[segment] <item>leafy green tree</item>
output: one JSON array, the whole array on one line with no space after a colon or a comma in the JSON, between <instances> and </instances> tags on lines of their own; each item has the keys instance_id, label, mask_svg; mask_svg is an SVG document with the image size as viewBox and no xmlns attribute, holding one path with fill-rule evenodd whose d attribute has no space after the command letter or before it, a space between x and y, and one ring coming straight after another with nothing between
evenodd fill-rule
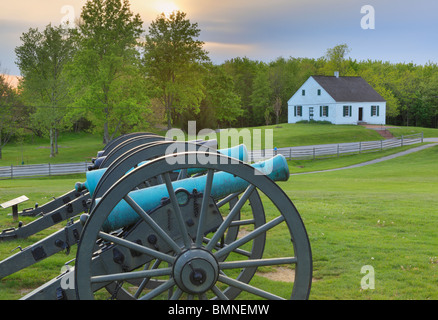
<instances>
[{"instance_id":1,"label":"leafy green tree","mask_svg":"<svg viewBox=\"0 0 438 320\"><path fill-rule=\"evenodd\" d=\"M392 66L388 63L384 63L380 61L373 61L370 60L357 63L356 71L356 75L360 76L366 80L386 101L386 116L390 119L395 118L399 115L400 111L400 104L398 99L391 88L393 87L393 83L396 79L393 70Z\"/></svg>"},{"instance_id":2,"label":"leafy green tree","mask_svg":"<svg viewBox=\"0 0 438 320\"><path fill-rule=\"evenodd\" d=\"M25 102L36 107L36 111L33 115L33 124L37 129L49 134L50 139L50 157L54 157L57 152L57 138L59 130L62 124L62 120L66 113L66 106L70 102L69 89L69 83L65 73L65 67L72 57L74 50L73 41L69 30L65 29L60 26L51 26L50 24L41 32L36 28L30 28L29 31L21 36L22 45L15 49L17 59L16 63L20 69L23 79L21 83L22 88L22 92Z\"/></svg>"},{"instance_id":3,"label":"leafy green tree","mask_svg":"<svg viewBox=\"0 0 438 320\"><path fill-rule=\"evenodd\" d=\"M223 65L225 71L232 77L234 84L234 91L240 98L242 105L243 112L242 116L238 119L238 123L241 127L250 126L262 125L264 121L264 109L253 104L252 96L254 93L254 83L255 79L263 64L258 61L253 61L246 57L242 58L238 57L226 61Z\"/></svg>"},{"instance_id":4,"label":"leafy green tree","mask_svg":"<svg viewBox=\"0 0 438 320\"><path fill-rule=\"evenodd\" d=\"M276 119L276 123L278 126L279 122L280 116L282 112L282 101L280 97L281 96L277 96L274 103L272 107L274 113L275 113Z\"/></svg>"},{"instance_id":5,"label":"leafy green tree","mask_svg":"<svg viewBox=\"0 0 438 320\"><path fill-rule=\"evenodd\" d=\"M317 74L317 68L316 61L311 59L303 59L291 58L287 60L281 57L267 64L261 63L260 64L253 82L253 90L251 96L251 102L253 106L262 106L259 117L263 116L263 112L265 112L264 119L266 123L266 117L274 115L276 124L287 120L287 103L293 94L308 78L311 75ZM259 125L263 119L258 119ZM268 111L263 111L268 107Z\"/></svg>"},{"instance_id":6,"label":"leafy green tree","mask_svg":"<svg viewBox=\"0 0 438 320\"><path fill-rule=\"evenodd\" d=\"M293 94L304 82L309 77L303 78L303 69L301 66L302 59L295 59L291 58L287 60L281 57L269 64L269 80L272 93L270 104L275 115L277 124L281 121L287 121L287 103Z\"/></svg>"},{"instance_id":7,"label":"leafy green tree","mask_svg":"<svg viewBox=\"0 0 438 320\"><path fill-rule=\"evenodd\" d=\"M408 126L413 124L415 117L415 108L416 102L419 97L419 79L416 73L416 69L413 64L400 64L400 63L393 66L395 68L394 81L392 81L392 90L396 96L400 103L400 114L402 118L404 124Z\"/></svg>"},{"instance_id":8,"label":"leafy green tree","mask_svg":"<svg viewBox=\"0 0 438 320\"><path fill-rule=\"evenodd\" d=\"M145 71L154 97L159 99L165 109L168 129L177 121L178 116L189 110L195 114L199 113L204 90L202 82L202 63L209 60L207 52L203 50L203 42L198 40L200 30L197 23L191 23L184 12L176 11L167 17L164 13L160 15L151 23L144 47L144 61Z\"/></svg>"},{"instance_id":9,"label":"leafy green tree","mask_svg":"<svg viewBox=\"0 0 438 320\"><path fill-rule=\"evenodd\" d=\"M438 64L429 63L422 67L421 70L419 89L419 100L417 104L418 108L416 115L417 125L431 127L438 127Z\"/></svg>"},{"instance_id":10,"label":"leafy green tree","mask_svg":"<svg viewBox=\"0 0 438 320\"><path fill-rule=\"evenodd\" d=\"M290 80L291 73L290 72L287 61L283 58L278 58L274 63L270 64L270 85L272 89L273 94L271 100L271 104L273 112L275 115L275 121L278 126L280 121L280 117L283 112L287 108L287 104L282 102L288 101L290 93L285 91L288 86L286 85Z\"/></svg>"},{"instance_id":11,"label":"leafy green tree","mask_svg":"<svg viewBox=\"0 0 438 320\"><path fill-rule=\"evenodd\" d=\"M339 71L341 75L345 75L346 71L346 55L351 51L347 44L341 44L328 49L325 56L327 63L324 69L326 75L333 75L335 71Z\"/></svg>"},{"instance_id":12,"label":"leafy green tree","mask_svg":"<svg viewBox=\"0 0 438 320\"><path fill-rule=\"evenodd\" d=\"M213 128L226 126L230 126L237 118L243 114L240 97L233 91L233 81L230 75L229 76L221 66L216 66L212 64L208 64L206 67L206 73L204 77L205 97L205 104L207 108L212 111L215 123L208 127Z\"/></svg>"},{"instance_id":13,"label":"leafy green tree","mask_svg":"<svg viewBox=\"0 0 438 320\"><path fill-rule=\"evenodd\" d=\"M265 109L264 115L265 123L266 125L270 125L271 123L271 118L272 120L271 116L273 112L272 107L269 107Z\"/></svg>"},{"instance_id":14,"label":"leafy green tree","mask_svg":"<svg viewBox=\"0 0 438 320\"><path fill-rule=\"evenodd\" d=\"M0 74L0 159L2 159L2 149L10 140L16 134L21 130L24 124L24 120L27 119L27 111L21 103L18 94L3 74Z\"/></svg>"},{"instance_id":15,"label":"leafy green tree","mask_svg":"<svg viewBox=\"0 0 438 320\"><path fill-rule=\"evenodd\" d=\"M259 111L257 124L261 124L265 119L265 115L266 111L272 104L272 99L274 94L273 89L271 85L270 78L270 72L269 67L265 64L260 64L260 65L256 74L253 81L253 88L251 96L251 104L254 108L254 109Z\"/></svg>"},{"instance_id":16,"label":"leafy green tree","mask_svg":"<svg viewBox=\"0 0 438 320\"><path fill-rule=\"evenodd\" d=\"M88 116L98 128L103 128L103 142L107 143L119 133L136 127L143 121L142 116L148 113L149 100L144 90L145 81L141 74L139 65L140 55L138 48L140 37L142 33L142 21L139 15L135 15L131 12L128 0L88 0L82 10L76 36L78 50L69 68L69 72L74 84L75 106L84 108Z\"/></svg>"}]
</instances>

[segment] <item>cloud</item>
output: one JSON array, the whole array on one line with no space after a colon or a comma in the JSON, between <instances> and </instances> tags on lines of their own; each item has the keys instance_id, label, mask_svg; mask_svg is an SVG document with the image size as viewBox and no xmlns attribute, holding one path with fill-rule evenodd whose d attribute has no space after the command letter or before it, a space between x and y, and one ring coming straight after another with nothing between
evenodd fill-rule
<instances>
[{"instance_id":1,"label":"cloud","mask_svg":"<svg viewBox=\"0 0 438 320\"><path fill-rule=\"evenodd\" d=\"M225 61L236 57L253 56L257 52L259 52L259 48L255 45L243 44L228 43L214 42L205 42L204 49L209 52L209 56L213 63L219 64Z\"/></svg>"},{"instance_id":2,"label":"cloud","mask_svg":"<svg viewBox=\"0 0 438 320\"><path fill-rule=\"evenodd\" d=\"M12 17L16 17L16 20L26 22L27 28L31 27L44 26L50 23L57 25L61 23L61 21L66 14L61 11L67 5L73 8L76 16L79 16L82 7L86 0L72 0L68 1L50 0L41 0L37 1L33 0L19 0L17 1L3 1L2 5L2 9L0 12L0 20L12 19Z\"/></svg>"},{"instance_id":3,"label":"cloud","mask_svg":"<svg viewBox=\"0 0 438 320\"><path fill-rule=\"evenodd\" d=\"M347 34L354 19L351 15L351 6L339 7L339 10L335 10L324 2L313 0L308 6L308 2L286 1L279 0L272 2L244 1L229 7L216 5L213 13L206 9L208 14L197 16L193 13L194 19L198 21L202 31L201 36L202 40L208 42L223 43L222 54L229 49L229 55L241 48L229 46L229 44L238 44L246 46L246 51L239 50L252 59L270 61L279 57L302 56L317 58L325 54L326 49L342 42L338 34ZM210 50L213 55L216 50ZM312 6L318 2L319 6Z\"/></svg>"},{"instance_id":4,"label":"cloud","mask_svg":"<svg viewBox=\"0 0 438 320\"><path fill-rule=\"evenodd\" d=\"M191 22L197 22L201 31L200 39L204 41L213 61L220 63L225 59L244 55L251 59L266 60L273 60L281 56L286 57L292 56L318 58L324 55L327 49L341 43L347 43L352 50L350 57L360 60L366 59L415 62L421 64L430 60L438 62L438 44L436 40L438 0L423 0L414 4L409 0L388 0L384 1L372 0L287 0L224 0L220 1L204 0L130 0L132 12L141 14L146 31L150 23L158 15L157 2L164 3L171 2L182 11L186 12ZM0 13L0 63L10 70L16 70L14 63L15 58L14 49L19 43L19 36L31 27L44 28L48 23L59 24L67 13L61 11L65 5L73 7L75 16L79 17L81 9L87 0L60 1L56 0L19 0L17 1L3 1ZM365 30L360 29L361 14L360 9L365 4L374 6L376 14L376 30Z\"/></svg>"}]
</instances>

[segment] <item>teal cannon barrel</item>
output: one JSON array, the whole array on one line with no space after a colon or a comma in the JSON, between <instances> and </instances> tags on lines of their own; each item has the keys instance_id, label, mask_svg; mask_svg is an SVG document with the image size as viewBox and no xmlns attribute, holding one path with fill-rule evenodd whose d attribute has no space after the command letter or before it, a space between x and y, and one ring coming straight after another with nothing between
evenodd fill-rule
<instances>
[{"instance_id":1,"label":"teal cannon barrel","mask_svg":"<svg viewBox=\"0 0 438 320\"><path fill-rule=\"evenodd\" d=\"M93 196L95 189L101 178L104 174L108 168L104 168L86 172L86 181L83 183L78 182L75 186L76 191L88 190L91 196ZM216 150L220 153L227 156L246 162L248 161L248 153L247 149L245 145L242 144L231 148L222 149ZM187 170L189 174L194 174L200 172L200 170L196 168ZM149 161L145 161L138 164L141 165L146 163Z\"/></svg>"},{"instance_id":2,"label":"teal cannon barrel","mask_svg":"<svg viewBox=\"0 0 438 320\"><path fill-rule=\"evenodd\" d=\"M227 172L216 172L214 175L211 193L213 199L218 200L234 193L243 191L249 186L248 182ZM154 209L160 205L163 198L170 197L165 184L155 186L130 192L129 195L135 202L147 212ZM113 231L123 227L129 226L135 223L140 219L136 212L123 200L112 210L103 226L105 232ZM258 170L260 174L264 174L275 181L287 181L289 177L289 169L285 158L281 155L277 155L271 159L251 165ZM200 193L204 193L206 181L206 175L198 177L174 181L172 184L176 193L181 188L190 192L195 189ZM99 202L100 198L95 201Z\"/></svg>"}]
</instances>

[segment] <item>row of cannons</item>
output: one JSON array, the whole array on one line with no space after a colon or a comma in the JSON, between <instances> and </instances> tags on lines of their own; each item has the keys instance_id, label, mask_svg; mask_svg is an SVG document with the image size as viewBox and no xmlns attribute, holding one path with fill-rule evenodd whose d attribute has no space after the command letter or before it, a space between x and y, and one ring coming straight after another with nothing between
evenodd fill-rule
<instances>
[{"instance_id":1,"label":"row of cannons","mask_svg":"<svg viewBox=\"0 0 438 320\"><path fill-rule=\"evenodd\" d=\"M62 251L68 254L73 246L77 246L76 257L67 257L61 273L55 278L24 296L22 300L129 299L203 299L226 300L239 298L246 299L308 299L312 278L312 260L309 240L301 218L292 202L275 181L286 181L289 177L289 169L283 156L279 155L265 161L252 164L247 164L247 152L244 145L218 150L215 141L175 142L147 132L121 136L108 144L97 156L86 175L86 181L75 185L72 191L45 204L21 213L37 217L30 223L0 232L0 241L29 237L55 225L60 225L59 230L0 262L0 279L6 282L8 276ZM293 280L285 285L268 285L262 274L279 269L288 270ZM285 242L286 246L280 250L279 242Z\"/></svg>"}]
</instances>

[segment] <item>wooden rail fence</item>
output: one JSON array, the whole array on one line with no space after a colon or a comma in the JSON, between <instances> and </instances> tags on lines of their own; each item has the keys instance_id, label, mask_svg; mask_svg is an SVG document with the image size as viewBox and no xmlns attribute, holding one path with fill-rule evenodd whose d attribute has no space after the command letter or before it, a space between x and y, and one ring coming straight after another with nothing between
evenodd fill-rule
<instances>
[{"instance_id":1,"label":"wooden rail fence","mask_svg":"<svg viewBox=\"0 0 438 320\"><path fill-rule=\"evenodd\" d=\"M411 135L385 140L351 143L331 144L316 146L293 147L263 150L253 150L250 155L250 160L255 161L259 161L263 159L269 158L277 154L283 154L287 159L294 160L313 160L322 158L335 157L346 155L357 154L369 152L376 152L388 149L415 144L423 142L423 133Z\"/></svg>"},{"instance_id":2,"label":"wooden rail fence","mask_svg":"<svg viewBox=\"0 0 438 320\"><path fill-rule=\"evenodd\" d=\"M249 153L249 161L259 161L273 156L277 154L282 154L288 159L294 160L313 159L317 159L369 152L375 152L398 147L415 144L423 142L423 133L386 140L335 144L317 146L297 147L282 148L265 150L254 150ZM87 162L79 163L50 164L28 165L24 165L0 167L0 179L10 179L33 176L46 176L85 173L91 163Z\"/></svg>"},{"instance_id":3,"label":"wooden rail fence","mask_svg":"<svg viewBox=\"0 0 438 320\"><path fill-rule=\"evenodd\" d=\"M70 174L80 173L84 173L88 170L88 166L92 164L87 162L83 162L81 163L74 163L52 164L24 165L0 167L0 179L11 179L23 177L36 176L48 176Z\"/></svg>"}]
</instances>

